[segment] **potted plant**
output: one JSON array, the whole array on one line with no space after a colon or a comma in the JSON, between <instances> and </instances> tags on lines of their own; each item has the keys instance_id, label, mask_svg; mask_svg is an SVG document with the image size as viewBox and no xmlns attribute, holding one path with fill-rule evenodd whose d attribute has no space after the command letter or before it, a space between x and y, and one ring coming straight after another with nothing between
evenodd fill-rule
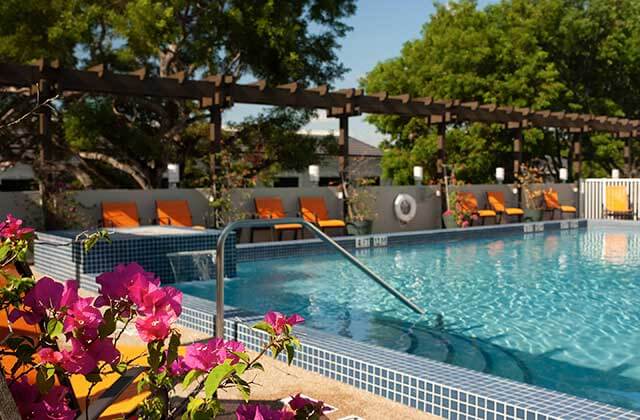
<instances>
[{"instance_id":1,"label":"potted plant","mask_svg":"<svg viewBox=\"0 0 640 420\"><path fill-rule=\"evenodd\" d=\"M366 235L371 234L373 222L377 216L374 207L375 199L375 195L369 187L373 182L365 179L356 180L356 186L347 186L347 203L348 221L347 228L350 234L359 235Z\"/></svg>"},{"instance_id":2,"label":"potted plant","mask_svg":"<svg viewBox=\"0 0 640 420\"><path fill-rule=\"evenodd\" d=\"M444 227L447 229L462 227L467 227L471 225L474 216L464 208L458 195L456 187L458 184L454 173L452 173L451 177L444 182L450 183L447 187L446 191L447 209L442 216Z\"/></svg>"},{"instance_id":3,"label":"potted plant","mask_svg":"<svg viewBox=\"0 0 640 420\"><path fill-rule=\"evenodd\" d=\"M533 187L537 184L538 186L542 184L543 180L540 169L526 166L528 165L523 165L520 172L517 177L517 182L515 186L521 189L524 202L524 210L523 221L534 222L543 220L543 210L541 200L544 191L539 187Z\"/></svg>"}]
</instances>

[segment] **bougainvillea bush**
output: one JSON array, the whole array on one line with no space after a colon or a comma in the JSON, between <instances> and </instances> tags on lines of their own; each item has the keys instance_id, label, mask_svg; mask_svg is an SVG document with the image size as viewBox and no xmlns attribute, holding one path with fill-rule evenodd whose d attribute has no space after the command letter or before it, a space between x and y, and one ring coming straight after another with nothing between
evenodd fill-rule
<instances>
[{"instance_id":1,"label":"bougainvillea bush","mask_svg":"<svg viewBox=\"0 0 640 420\"><path fill-rule=\"evenodd\" d=\"M238 389L247 402L250 397L250 383L243 378L248 372L262 368L259 360L267 353L277 356L284 351L290 364L299 343L293 333L293 326L304 321L299 315L286 316L277 312L270 312L254 328L264 331L269 337L262 350L252 357L239 342L216 338L188 345L181 352L181 333L174 327L182 309L182 293L175 288L162 286L159 278L135 263L117 266L114 270L98 275L99 293L94 297L81 297L78 293L78 282L70 280L63 283L47 277L35 280L30 276L17 276L4 269L10 264L24 262L34 234L33 229L23 227L21 221L10 216L0 225L0 264L5 282L0 289L0 308L8 314L9 334L1 339L3 357L16 357L14 366L2 366L2 372L22 417L26 419L75 419L80 413L69 385L71 375L82 375L90 384L87 406L91 404L94 389L107 375L122 374L135 366L144 365L142 377L138 384L138 392L150 391L136 413L140 418L157 419L175 418L178 414L171 405L171 396L177 387L195 390L181 416L186 419L209 419L223 413L217 395L218 390L232 387ZM237 419L296 419L319 418L322 414L323 404L306 400L297 394L288 408L276 409L261 405L243 404L235 412ZM134 327L141 341L146 344L146 351L131 357L120 352L117 346L128 326ZM38 327L40 332L36 338L16 333L10 326L19 320Z\"/></svg>"}]
</instances>

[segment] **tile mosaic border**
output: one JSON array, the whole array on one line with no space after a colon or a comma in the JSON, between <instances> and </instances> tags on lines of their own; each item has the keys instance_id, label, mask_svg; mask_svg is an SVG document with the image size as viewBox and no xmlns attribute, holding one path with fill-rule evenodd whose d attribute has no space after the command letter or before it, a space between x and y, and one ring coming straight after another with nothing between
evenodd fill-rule
<instances>
[{"instance_id":1,"label":"tile mosaic border","mask_svg":"<svg viewBox=\"0 0 640 420\"><path fill-rule=\"evenodd\" d=\"M445 229L377 234L355 237L333 237L335 241L349 251L354 251L363 239L369 244L368 249L376 248L379 242L384 246L405 245L413 245L434 242L496 237L498 236L524 234L548 231L566 230L587 227L587 219L571 219L539 222L535 223L517 223L501 225L479 226L462 229ZM242 262L278 258L297 257L335 252L331 247L318 239L299 240L274 242L267 242L237 245L237 261Z\"/></svg>"},{"instance_id":2,"label":"tile mosaic border","mask_svg":"<svg viewBox=\"0 0 640 420\"><path fill-rule=\"evenodd\" d=\"M467 369L325 333L311 328L300 327L296 329L303 345L294 359L294 365L425 412L455 420L487 419L492 420L535 420L612 418L619 419L640 419L640 413ZM225 306L225 338L242 341L250 350L258 351L267 336L261 331L253 330L250 326L262 317L255 314ZM183 304L189 316L179 318L179 324L210 334L214 332L214 320L215 303L192 296L185 296Z\"/></svg>"}]
</instances>

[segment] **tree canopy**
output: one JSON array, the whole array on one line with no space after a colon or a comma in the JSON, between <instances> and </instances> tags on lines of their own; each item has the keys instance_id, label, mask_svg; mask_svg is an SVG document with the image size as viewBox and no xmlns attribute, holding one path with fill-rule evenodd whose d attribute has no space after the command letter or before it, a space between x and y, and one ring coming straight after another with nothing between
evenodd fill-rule
<instances>
[{"instance_id":1,"label":"tree canopy","mask_svg":"<svg viewBox=\"0 0 640 420\"><path fill-rule=\"evenodd\" d=\"M640 37L640 3L633 0L507 0L479 9L475 0L458 0L436 5L436 11L424 26L421 38L407 42L398 57L379 63L362 81L362 86L369 92L386 90L393 94L408 93L413 95L531 107L537 110L546 109L630 117L635 119L640 113ZM459 178L477 183L492 180L495 166L511 167L513 134L500 127L458 123L447 131L447 160L460 166ZM390 140L384 143L383 174L397 183L410 182L411 165L420 164L435 178L436 135L423 121L385 116L372 116L368 119L382 132L390 135ZM524 151L526 159L545 159L554 174L569 161L570 138L566 133L556 130L529 129L525 132ZM613 167L622 167L622 140L594 133L583 141L583 176L605 176Z\"/></svg>"},{"instance_id":2,"label":"tree canopy","mask_svg":"<svg viewBox=\"0 0 640 420\"><path fill-rule=\"evenodd\" d=\"M44 2L37 0L7 0L0 3L0 60L26 63L37 58L60 59L62 65L83 68L102 63L113 71L131 71L144 67L150 75L165 76L182 71L189 77L223 73L240 77L251 76L275 83L295 81L312 84L329 83L347 71L337 58L339 41L350 29L344 20L355 12L355 0L100 0L53 0ZM196 162L205 146L207 113L191 102L139 98L91 97L76 94L63 96L54 102L54 145L56 162L67 162L72 171L59 172L60 177L70 173L84 186L133 186L145 188L159 186L167 162L179 162L189 183L197 186L201 177ZM255 127L271 124L275 133L296 131L311 117L308 113L274 109L247 121L247 130L237 127L228 137L233 139L238 154L255 151ZM0 134L11 147L0 152L0 160L7 164L20 160L33 161L36 129L35 118L30 118ZM305 139L293 138L286 145L274 144L281 139L262 136L260 163L279 161L282 166L298 167L308 159L313 159L314 153L299 154L293 150ZM33 106L33 99L15 93L0 96L0 121L10 121L12 117ZM301 150L316 150L307 144Z\"/></svg>"}]
</instances>

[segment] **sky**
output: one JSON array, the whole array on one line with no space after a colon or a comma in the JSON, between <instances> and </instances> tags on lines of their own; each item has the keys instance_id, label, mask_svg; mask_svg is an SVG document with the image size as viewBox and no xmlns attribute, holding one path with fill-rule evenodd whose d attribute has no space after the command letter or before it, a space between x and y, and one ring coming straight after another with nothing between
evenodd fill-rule
<instances>
[{"instance_id":1,"label":"sky","mask_svg":"<svg viewBox=\"0 0 640 420\"><path fill-rule=\"evenodd\" d=\"M353 29L342 41L342 48L338 52L338 57L345 66L350 69L341 80L335 81L332 85L338 88L358 87L358 81L379 62L398 56L405 42L419 37L423 26L434 11L433 0L359 0L357 13L346 21ZM351 118L349 127L351 136L377 146L384 136L364 120L364 116ZM262 107L236 104L232 109L226 112L223 117L225 122L237 122L248 116L259 113ZM338 130L338 120L325 118L322 111L319 118L310 122L304 130ZM491 0L478 0L479 8L493 1Z\"/></svg>"}]
</instances>

